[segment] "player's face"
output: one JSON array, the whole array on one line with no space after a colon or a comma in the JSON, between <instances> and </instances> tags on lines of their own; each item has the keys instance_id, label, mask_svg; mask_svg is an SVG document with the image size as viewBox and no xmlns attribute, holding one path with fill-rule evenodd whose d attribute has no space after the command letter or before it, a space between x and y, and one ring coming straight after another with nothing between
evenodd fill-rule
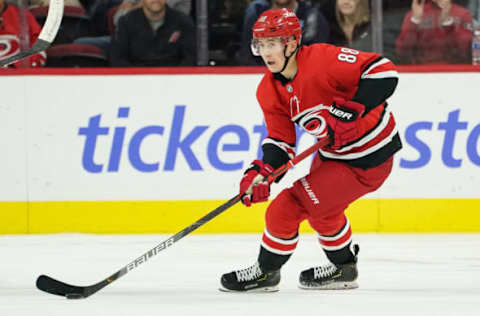
<instances>
[{"instance_id":1,"label":"player's face","mask_svg":"<svg viewBox=\"0 0 480 316\"><path fill-rule=\"evenodd\" d=\"M338 9L343 15L347 15L348 16L354 14L355 10L356 11L359 0L337 0L337 5Z\"/></svg>"},{"instance_id":2,"label":"player's face","mask_svg":"<svg viewBox=\"0 0 480 316\"><path fill-rule=\"evenodd\" d=\"M252 42L252 52L257 56L261 56L266 65L271 72L276 72L280 71L283 67L285 59L285 45L281 37L271 37L269 38L264 38L254 39Z\"/></svg>"},{"instance_id":3,"label":"player's face","mask_svg":"<svg viewBox=\"0 0 480 316\"><path fill-rule=\"evenodd\" d=\"M142 0L142 1L144 8L151 12L152 14L156 14L161 13L164 9L165 11L166 1L167 0Z\"/></svg>"}]
</instances>

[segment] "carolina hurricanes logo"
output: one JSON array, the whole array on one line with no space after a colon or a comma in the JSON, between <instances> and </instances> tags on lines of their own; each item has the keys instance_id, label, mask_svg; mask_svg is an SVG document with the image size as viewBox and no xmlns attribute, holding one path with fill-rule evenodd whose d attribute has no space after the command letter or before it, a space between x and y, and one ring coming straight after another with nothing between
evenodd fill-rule
<instances>
[{"instance_id":1,"label":"carolina hurricanes logo","mask_svg":"<svg viewBox=\"0 0 480 316\"><path fill-rule=\"evenodd\" d=\"M170 43L174 43L178 41L177 40L180 38L181 32L179 31L175 31L170 37L168 42Z\"/></svg>"},{"instance_id":2,"label":"carolina hurricanes logo","mask_svg":"<svg viewBox=\"0 0 480 316\"><path fill-rule=\"evenodd\" d=\"M0 59L3 59L15 54L19 53L20 49L19 40L17 36L13 35L0 35Z\"/></svg>"},{"instance_id":3,"label":"carolina hurricanes logo","mask_svg":"<svg viewBox=\"0 0 480 316\"><path fill-rule=\"evenodd\" d=\"M303 128L307 132L312 135L318 138L326 137L328 131L327 128L327 124L324 116L328 115L328 111L330 107L322 105L319 105L315 107L306 111L304 115L300 118L298 122L299 126Z\"/></svg>"}]
</instances>

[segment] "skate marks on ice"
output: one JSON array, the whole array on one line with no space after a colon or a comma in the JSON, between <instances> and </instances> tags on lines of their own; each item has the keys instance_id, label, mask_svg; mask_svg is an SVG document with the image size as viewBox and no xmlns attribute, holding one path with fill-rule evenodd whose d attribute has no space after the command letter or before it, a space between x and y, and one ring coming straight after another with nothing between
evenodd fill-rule
<instances>
[{"instance_id":1,"label":"skate marks on ice","mask_svg":"<svg viewBox=\"0 0 480 316\"><path fill-rule=\"evenodd\" d=\"M326 260L314 235L302 235L296 252L283 269L279 293L226 293L218 291L219 279L223 273L251 265L256 258L261 235L193 235L186 238L112 286L86 300L72 301L43 293L35 288L35 277L44 273L73 284L87 285L95 282L159 241L165 239L165 235L58 235L0 236L2 259L0 273L0 315L14 316L39 315L116 315L266 315L390 315L478 315L480 286L480 234L435 234L409 235L357 234L354 239L360 243L358 289L346 291L306 291L298 288L298 276L301 271Z\"/></svg>"}]
</instances>

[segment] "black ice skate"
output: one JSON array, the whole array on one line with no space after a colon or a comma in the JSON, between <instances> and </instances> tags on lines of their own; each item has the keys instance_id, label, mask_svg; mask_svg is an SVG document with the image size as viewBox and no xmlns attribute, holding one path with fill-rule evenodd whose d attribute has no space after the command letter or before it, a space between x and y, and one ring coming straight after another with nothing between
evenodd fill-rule
<instances>
[{"instance_id":1,"label":"black ice skate","mask_svg":"<svg viewBox=\"0 0 480 316\"><path fill-rule=\"evenodd\" d=\"M299 278L299 286L301 289L324 290L330 290L351 289L358 288L358 285L356 281L358 276L357 261L358 248L356 247L354 261L349 263L341 264L335 264L331 263L302 271Z\"/></svg>"},{"instance_id":2,"label":"black ice skate","mask_svg":"<svg viewBox=\"0 0 480 316\"><path fill-rule=\"evenodd\" d=\"M280 270L264 273L257 262L254 265L245 269L235 271L222 275L221 280L221 284L220 291L237 292L273 292L278 291L278 285L280 281Z\"/></svg>"}]
</instances>

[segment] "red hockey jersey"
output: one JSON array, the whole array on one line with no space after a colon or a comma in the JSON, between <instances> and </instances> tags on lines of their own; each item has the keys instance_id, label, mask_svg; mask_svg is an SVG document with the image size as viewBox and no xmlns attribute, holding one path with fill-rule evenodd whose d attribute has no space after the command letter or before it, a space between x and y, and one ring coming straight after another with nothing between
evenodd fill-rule
<instances>
[{"instance_id":1,"label":"red hockey jersey","mask_svg":"<svg viewBox=\"0 0 480 316\"><path fill-rule=\"evenodd\" d=\"M257 89L257 98L264 114L268 135L262 144L265 153L265 145L269 144L277 146L287 153L290 159L294 156L296 138L295 123L308 133L318 138L327 137L327 126L325 118L329 113L329 109L334 97L339 97L350 101L356 96L361 82L367 82L368 86L382 89L381 81L395 78L395 86L398 75L393 64L387 59L375 53L368 53L326 44L316 44L301 47L297 55L298 72L292 80L288 81L283 76L270 73L265 74ZM368 112L360 119L361 137L337 150L326 147L319 151L321 158L325 160L340 160L356 167L367 168L379 165L401 148L401 143L393 115L387 107L386 101L382 97L377 105L369 108ZM387 92L375 91L377 95L389 96Z\"/></svg>"},{"instance_id":2,"label":"red hockey jersey","mask_svg":"<svg viewBox=\"0 0 480 316\"><path fill-rule=\"evenodd\" d=\"M19 27L20 23L19 18L19 10L16 6L10 5L6 5L6 8L0 16L0 60L11 56L20 52L20 32ZM36 41L41 31L41 27L30 12L26 11L27 20L29 29L29 43L31 47ZM40 66L45 61L47 55L43 52L29 58L36 61L38 61L36 66Z\"/></svg>"},{"instance_id":3,"label":"red hockey jersey","mask_svg":"<svg viewBox=\"0 0 480 316\"><path fill-rule=\"evenodd\" d=\"M424 6L424 11L423 16L419 24L412 23L412 11L408 12L403 21L401 33L396 41L396 45L397 55L406 62L416 64L439 63L466 63L471 62L471 44L473 27L472 22L472 15L468 10L456 4L452 4L450 12L451 20L447 25L441 25L440 21L441 9L435 4L428 0Z\"/></svg>"}]
</instances>

